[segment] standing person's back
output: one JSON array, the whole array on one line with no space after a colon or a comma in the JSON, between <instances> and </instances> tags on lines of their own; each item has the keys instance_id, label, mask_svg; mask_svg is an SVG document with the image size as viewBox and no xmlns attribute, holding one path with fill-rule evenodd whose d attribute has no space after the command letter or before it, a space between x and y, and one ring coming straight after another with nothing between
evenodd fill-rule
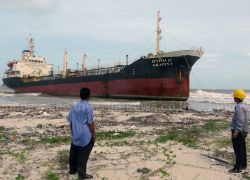
<instances>
[{"instance_id":1,"label":"standing person's back","mask_svg":"<svg viewBox=\"0 0 250 180\"><path fill-rule=\"evenodd\" d=\"M88 126L88 124L94 123L93 122L92 108L87 101L83 100L81 100L81 101L75 104L71 109L68 116L68 120L70 121L72 128L72 141L74 145L81 146L86 146L90 141L92 137L92 135Z\"/></svg>"},{"instance_id":2,"label":"standing person's back","mask_svg":"<svg viewBox=\"0 0 250 180\"><path fill-rule=\"evenodd\" d=\"M75 104L71 109L67 118L70 123L72 135L72 141L70 151L69 161L70 169L70 174L75 174L77 171L79 179L91 179L92 177L93 176L87 174L86 172L87 162L91 151L94 145L95 139L96 138L95 131L95 127L93 117L93 112L92 108L88 102L88 100L90 96L90 90L86 88L81 88L80 93L81 101Z\"/></svg>"}]
</instances>

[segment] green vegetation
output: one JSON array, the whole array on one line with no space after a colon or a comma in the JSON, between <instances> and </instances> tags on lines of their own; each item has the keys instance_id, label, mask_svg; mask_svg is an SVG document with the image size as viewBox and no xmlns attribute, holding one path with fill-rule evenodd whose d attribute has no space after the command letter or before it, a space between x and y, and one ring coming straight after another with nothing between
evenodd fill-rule
<instances>
[{"instance_id":1,"label":"green vegetation","mask_svg":"<svg viewBox=\"0 0 250 180\"><path fill-rule=\"evenodd\" d=\"M98 140L105 140L116 139L120 139L124 138L133 137L136 133L134 131L128 130L130 131L101 131L97 132L97 134L96 135Z\"/></svg>"},{"instance_id":2,"label":"green vegetation","mask_svg":"<svg viewBox=\"0 0 250 180\"><path fill-rule=\"evenodd\" d=\"M2 132L6 129L5 128L4 126L0 126L0 132Z\"/></svg>"},{"instance_id":3,"label":"green vegetation","mask_svg":"<svg viewBox=\"0 0 250 180\"><path fill-rule=\"evenodd\" d=\"M169 149L164 147L163 149L163 153L166 158L166 164L170 166L171 166L176 163L174 160L175 156L176 157L173 153L173 151L169 151Z\"/></svg>"},{"instance_id":4,"label":"green vegetation","mask_svg":"<svg viewBox=\"0 0 250 180\"><path fill-rule=\"evenodd\" d=\"M4 126L0 126L0 142L3 141L7 140L7 137L5 132L3 131L5 131L5 127Z\"/></svg>"},{"instance_id":5,"label":"green vegetation","mask_svg":"<svg viewBox=\"0 0 250 180\"><path fill-rule=\"evenodd\" d=\"M222 130L226 130L229 126L228 122L224 121L208 120L210 121L208 121L201 127L203 131L212 133L214 132L218 132Z\"/></svg>"},{"instance_id":6,"label":"green vegetation","mask_svg":"<svg viewBox=\"0 0 250 180\"><path fill-rule=\"evenodd\" d=\"M102 177L102 180L108 180L108 177Z\"/></svg>"},{"instance_id":7,"label":"green vegetation","mask_svg":"<svg viewBox=\"0 0 250 180\"><path fill-rule=\"evenodd\" d=\"M24 176L23 176L19 174L15 177L15 180L24 180L25 179Z\"/></svg>"},{"instance_id":8,"label":"green vegetation","mask_svg":"<svg viewBox=\"0 0 250 180\"><path fill-rule=\"evenodd\" d=\"M209 133L215 133L228 128L228 122L221 121L209 120L204 124L200 126L197 126L197 125L185 127L173 128L170 130L165 134L159 136L155 141L155 143L164 143L170 140L179 142L189 147L198 147L198 143L199 137L204 136L205 136ZM220 143L224 143L226 144L230 142L225 141L224 142L220 142Z\"/></svg>"},{"instance_id":9,"label":"green vegetation","mask_svg":"<svg viewBox=\"0 0 250 180\"><path fill-rule=\"evenodd\" d=\"M246 149L249 154L250 152L250 146L247 142L246 147Z\"/></svg>"},{"instance_id":10,"label":"green vegetation","mask_svg":"<svg viewBox=\"0 0 250 180\"><path fill-rule=\"evenodd\" d=\"M170 176L170 174L166 171L164 169L160 169L160 173L162 178L166 178Z\"/></svg>"},{"instance_id":11,"label":"green vegetation","mask_svg":"<svg viewBox=\"0 0 250 180\"><path fill-rule=\"evenodd\" d=\"M65 149L63 150L61 150L57 152L57 156L56 161L57 159L57 165L58 165L60 169L67 169L68 162L69 156L69 151Z\"/></svg>"},{"instance_id":12,"label":"green vegetation","mask_svg":"<svg viewBox=\"0 0 250 180\"><path fill-rule=\"evenodd\" d=\"M158 137L155 141L157 143L164 143L170 140L175 141L181 142L183 144L188 146L189 147L197 147L198 140L199 134L200 136L200 132L196 127L192 127L190 128L186 128L180 129L174 128L169 131L166 135L162 135Z\"/></svg>"},{"instance_id":13,"label":"green vegetation","mask_svg":"<svg viewBox=\"0 0 250 180\"><path fill-rule=\"evenodd\" d=\"M46 180L59 180L60 179L58 175L50 171L48 171L46 175Z\"/></svg>"},{"instance_id":14,"label":"green vegetation","mask_svg":"<svg viewBox=\"0 0 250 180\"><path fill-rule=\"evenodd\" d=\"M218 148L222 148L228 146L232 146L232 142L230 138L226 139L221 139L214 142L212 142L216 144Z\"/></svg>"},{"instance_id":15,"label":"green vegetation","mask_svg":"<svg viewBox=\"0 0 250 180\"><path fill-rule=\"evenodd\" d=\"M243 173L242 176L243 179L250 180L250 177L248 173Z\"/></svg>"},{"instance_id":16,"label":"green vegetation","mask_svg":"<svg viewBox=\"0 0 250 180\"><path fill-rule=\"evenodd\" d=\"M6 141L7 140L7 136L3 134L0 132L0 143L2 141Z\"/></svg>"},{"instance_id":17,"label":"green vegetation","mask_svg":"<svg viewBox=\"0 0 250 180\"><path fill-rule=\"evenodd\" d=\"M3 142L5 143L16 142L16 141L18 137L18 134L15 130L14 132L14 128L5 128L4 126L0 126L0 143Z\"/></svg>"},{"instance_id":18,"label":"green vegetation","mask_svg":"<svg viewBox=\"0 0 250 180\"><path fill-rule=\"evenodd\" d=\"M69 136L53 136L51 137L45 137L41 139L42 144L43 143L56 144L63 144L70 143L71 139L71 137Z\"/></svg>"},{"instance_id":19,"label":"green vegetation","mask_svg":"<svg viewBox=\"0 0 250 180\"><path fill-rule=\"evenodd\" d=\"M25 149L22 149L21 151L17 153L11 152L9 153L14 156L19 163L24 163L27 158L27 153Z\"/></svg>"}]
</instances>

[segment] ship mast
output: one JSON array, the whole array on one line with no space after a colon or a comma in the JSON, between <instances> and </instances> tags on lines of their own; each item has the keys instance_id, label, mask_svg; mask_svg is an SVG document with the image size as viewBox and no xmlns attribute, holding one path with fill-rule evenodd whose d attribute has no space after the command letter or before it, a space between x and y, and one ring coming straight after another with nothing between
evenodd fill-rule
<instances>
[{"instance_id":1,"label":"ship mast","mask_svg":"<svg viewBox=\"0 0 250 180\"><path fill-rule=\"evenodd\" d=\"M160 46L161 34L160 21L161 21L160 12L159 10L157 13L157 28L156 33L157 31L156 45L156 55L159 54L160 50Z\"/></svg>"},{"instance_id":2,"label":"ship mast","mask_svg":"<svg viewBox=\"0 0 250 180\"><path fill-rule=\"evenodd\" d=\"M63 70L63 77L65 77L66 76L67 66L68 57L66 49L65 49L64 53L64 57Z\"/></svg>"},{"instance_id":3,"label":"ship mast","mask_svg":"<svg viewBox=\"0 0 250 180\"><path fill-rule=\"evenodd\" d=\"M87 57L86 53L83 54L82 67L82 71L88 70L87 69Z\"/></svg>"},{"instance_id":4,"label":"ship mast","mask_svg":"<svg viewBox=\"0 0 250 180\"><path fill-rule=\"evenodd\" d=\"M32 55L34 54L34 50L35 46L34 44L34 40L30 34L29 43L29 49Z\"/></svg>"}]
</instances>

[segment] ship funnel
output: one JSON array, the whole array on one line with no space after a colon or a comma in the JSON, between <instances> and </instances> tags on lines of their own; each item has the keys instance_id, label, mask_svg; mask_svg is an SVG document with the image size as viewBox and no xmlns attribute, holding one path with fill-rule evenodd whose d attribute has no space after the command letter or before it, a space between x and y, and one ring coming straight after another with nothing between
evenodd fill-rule
<instances>
[{"instance_id":1,"label":"ship funnel","mask_svg":"<svg viewBox=\"0 0 250 180\"><path fill-rule=\"evenodd\" d=\"M63 77L65 77L66 76L67 66L68 57L66 49L65 49L64 53L64 57L63 70Z\"/></svg>"}]
</instances>

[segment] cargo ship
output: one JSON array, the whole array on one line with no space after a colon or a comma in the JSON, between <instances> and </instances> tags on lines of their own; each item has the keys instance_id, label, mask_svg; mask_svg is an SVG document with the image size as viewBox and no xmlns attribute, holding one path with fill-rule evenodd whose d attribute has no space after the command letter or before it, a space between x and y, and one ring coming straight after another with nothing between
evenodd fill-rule
<instances>
[{"instance_id":1,"label":"cargo ship","mask_svg":"<svg viewBox=\"0 0 250 180\"><path fill-rule=\"evenodd\" d=\"M110 67L100 67L89 69L87 67L87 58L86 53L83 57L81 68L76 70L72 70L67 68L68 56L67 51L64 52L63 67L63 71L55 73L52 64L48 64L44 57L36 56L34 52L34 42L32 36L29 40L29 50L22 51L22 56L20 60L9 61L7 65L8 67L3 78L4 85L15 90L16 93L41 93L50 95L69 96L79 96L79 90L83 87L88 87L91 91L93 96L99 97L120 98L146 99L165 100L173 100L186 101L189 96L189 78L192 67L197 60L204 54L203 48L165 52L160 50L161 31L160 24L161 18L158 11L157 16L156 43L156 51L140 58L130 63L126 54L126 63L117 65Z\"/></svg>"}]
</instances>

